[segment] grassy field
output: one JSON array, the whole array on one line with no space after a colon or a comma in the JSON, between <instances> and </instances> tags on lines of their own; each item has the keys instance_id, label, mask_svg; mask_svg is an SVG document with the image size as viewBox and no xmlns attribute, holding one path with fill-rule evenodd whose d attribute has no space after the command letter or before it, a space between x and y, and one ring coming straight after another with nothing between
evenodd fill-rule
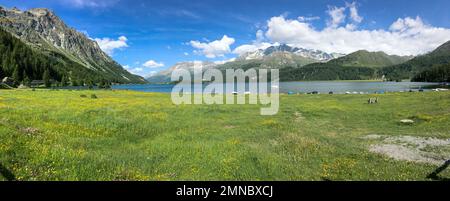
<instances>
[{"instance_id":1,"label":"grassy field","mask_svg":"<svg viewBox=\"0 0 450 201\"><path fill-rule=\"evenodd\" d=\"M397 160L368 151L370 146L380 142L365 137L371 135L429 137L444 139L450 138L450 92L398 93L376 95L281 95L280 113L274 116L259 116L259 105L173 105L169 94L147 93L124 91L94 91L0 90L0 164L2 168L1 180L13 179L22 180L427 180L426 176L439 166L438 165ZM370 97L378 97L381 103L370 105L365 102ZM398 121L409 118L416 121L411 125L402 125ZM441 173L441 177L450 178L450 169ZM450 153L450 148L434 151ZM95 92L97 99L90 98Z\"/></svg>"}]
</instances>

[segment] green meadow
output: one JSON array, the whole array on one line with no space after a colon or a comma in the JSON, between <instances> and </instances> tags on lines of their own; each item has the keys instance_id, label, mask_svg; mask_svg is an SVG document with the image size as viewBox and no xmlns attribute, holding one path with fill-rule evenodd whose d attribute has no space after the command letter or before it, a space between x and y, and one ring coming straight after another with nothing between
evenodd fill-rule
<instances>
[{"instance_id":1,"label":"green meadow","mask_svg":"<svg viewBox=\"0 0 450 201\"><path fill-rule=\"evenodd\" d=\"M382 142L366 137L370 135L428 137L444 140L450 138L450 92L394 93L378 95L280 95L280 112L273 116L260 116L260 105L173 105L169 94L122 91L106 91L28 90L0 90L0 164L2 168L1 180L188 180L429 180L426 176L440 165L395 159L369 150L372 145ZM379 104L367 104L367 98L379 97ZM450 169L440 172L441 177L450 178ZM401 119L413 119L414 124L401 124ZM449 146L433 151L450 153Z\"/></svg>"}]
</instances>

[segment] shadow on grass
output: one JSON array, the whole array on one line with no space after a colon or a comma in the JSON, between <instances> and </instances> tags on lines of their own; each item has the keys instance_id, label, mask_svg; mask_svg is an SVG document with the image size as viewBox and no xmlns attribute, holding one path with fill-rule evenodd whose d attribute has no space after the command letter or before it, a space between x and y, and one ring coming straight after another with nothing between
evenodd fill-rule
<instances>
[{"instance_id":1,"label":"shadow on grass","mask_svg":"<svg viewBox=\"0 0 450 201\"><path fill-rule=\"evenodd\" d=\"M0 163L0 175L1 175L9 181L15 181L16 179L15 175Z\"/></svg>"},{"instance_id":2,"label":"shadow on grass","mask_svg":"<svg viewBox=\"0 0 450 201\"><path fill-rule=\"evenodd\" d=\"M441 181L450 181L450 178L445 178L438 175L440 173L450 166L450 160L447 160L443 165L439 167L427 176L427 178L434 180Z\"/></svg>"}]
</instances>

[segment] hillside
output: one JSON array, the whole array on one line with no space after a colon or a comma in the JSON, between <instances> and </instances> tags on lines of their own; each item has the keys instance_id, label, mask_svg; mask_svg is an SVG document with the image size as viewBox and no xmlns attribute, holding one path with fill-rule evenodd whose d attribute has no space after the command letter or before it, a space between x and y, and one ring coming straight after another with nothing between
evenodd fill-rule
<instances>
[{"instance_id":1,"label":"hillside","mask_svg":"<svg viewBox=\"0 0 450 201\"><path fill-rule=\"evenodd\" d=\"M376 78L376 69L368 67L352 67L334 66L327 64L316 64L312 65L308 65L300 68L286 68L280 70L280 80L285 81L306 81L329 80L368 80Z\"/></svg>"},{"instance_id":2,"label":"hillside","mask_svg":"<svg viewBox=\"0 0 450 201\"><path fill-rule=\"evenodd\" d=\"M237 59L236 61L228 62L224 64L216 66L217 68L222 70L227 69L242 69L246 70L250 68L259 69L280 69L288 67L292 67L297 68L309 64L314 63L319 61L317 60L301 56L288 52L274 52L260 59L256 59L244 60Z\"/></svg>"},{"instance_id":3,"label":"hillside","mask_svg":"<svg viewBox=\"0 0 450 201\"><path fill-rule=\"evenodd\" d=\"M66 65L68 71L66 72L57 72L60 74L68 73L70 71L88 71L93 74L92 76L94 82L98 82L101 80L106 80L111 82L126 83L144 83L145 81L142 77L134 75L124 69L108 55L102 51L96 42L88 38L83 34L69 27L58 17L51 11L47 9L33 9L26 11L21 11L17 9L7 10L0 7L0 27L20 39L35 50L50 57L54 55L63 60L67 63L71 63L71 66ZM84 79L84 77L77 74L65 74L76 79Z\"/></svg>"},{"instance_id":4,"label":"hillside","mask_svg":"<svg viewBox=\"0 0 450 201\"><path fill-rule=\"evenodd\" d=\"M407 61L413 57L405 57L394 55L389 55L383 52L371 52L364 50L359 51L355 52L343 57L332 60L327 63L346 67L371 67L376 68L389 66L403 63Z\"/></svg>"},{"instance_id":5,"label":"hillside","mask_svg":"<svg viewBox=\"0 0 450 201\"><path fill-rule=\"evenodd\" d=\"M280 70L280 79L284 81L313 80L359 80L376 79L382 77L377 74L378 69L387 66L400 63L407 61L411 57L404 57L393 55L388 55L383 52L372 52L361 50L339 58L330 61L326 63L315 63L304 66L300 68L288 68Z\"/></svg>"},{"instance_id":6,"label":"hillside","mask_svg":"<svg viewBox=\"0 0 450 201\"><path fill-rule=\"evenodd\" d=\"M423 71L415 75L412 79L412 81L419 82L450 82L450 64L443 64L445 65L435 66L429 69Z\"/></svg>"},{"instance_id":7,"label":"hillside","mask_svg":"<svg viewBox=\"0 0 450 201\"><path fill-rule=\"evenodd\" d=\"M33 80L43 80L46 72L48 73L49 79L53 79L60 82L65 76L66 81L72 80L78 83L98 80L105 78L99 72L86 68L79 64L56 52L49 53L45 54L32 48L7 32L1 29L0 30L0 78L7 77L13 77L16 85L22 83L26 84Z\"/></svg>"},{"instance_id":8,"label":"hillside","mask_svg":"<svg viewBox=\"0 0 450 201\"><path fill-rule=\"evenodd\" d=\"M414 77L418 78L419 77L423 77L419 80L427 80L423 76L436 69L445 69L450 63L450 40L444 44L440 46L433 51L425 55L419 56L409 61L402 64L387 67L383 68L380 72L381 75L385 75L389 79L393 80L404 79L410 79ZM425 73L419 76L418 74L422 73L423 72Z\"/></svg>"}]
</instances>

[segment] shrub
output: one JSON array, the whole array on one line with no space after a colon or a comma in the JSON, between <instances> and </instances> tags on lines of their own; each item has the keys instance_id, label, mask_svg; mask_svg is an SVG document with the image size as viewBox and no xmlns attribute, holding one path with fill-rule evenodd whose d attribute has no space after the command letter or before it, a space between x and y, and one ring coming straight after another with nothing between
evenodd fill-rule
<instances>
[{"instance_id":1,"label":"shrub","mask_svg":"<svg viewBox=\"0 0 450 201\"><path fill-rule=\"evenodd\" d=\"M94 94L92 94L91 97L93 99L97 99L98 97Z\"/></svg>"}]
</instances>

